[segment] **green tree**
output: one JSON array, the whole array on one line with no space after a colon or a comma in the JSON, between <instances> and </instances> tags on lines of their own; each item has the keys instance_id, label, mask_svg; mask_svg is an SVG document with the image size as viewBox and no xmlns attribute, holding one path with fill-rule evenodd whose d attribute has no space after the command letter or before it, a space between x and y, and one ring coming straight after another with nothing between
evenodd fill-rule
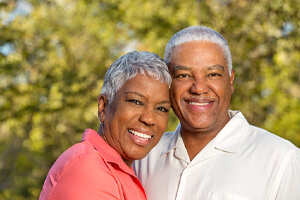
<instances>
[{"instance_id":1,"label":"green tree","mask_svg":"<svg viewBox=\"0 0 300 200\"><path fill-rule=\"evenodd\" d=\"M233 59L233 65L236 71L235 90L232 101L232 109L241 110L250 122L288 139L300 147L300 115L296 112L300 110L299 15L299 6L296 0L255 1L237 0L215 1L188 0L184 1L155 0L151 1L139 0L95 0L91 1L83 0L23 1L1 0L0 7L0 93L0 199L37 199L47 173L51 166L59 155L70 146L80 141L81 135L85 128L97 129L97 98L101 88L102 80L106 70L117 57L131 50L144 50L151 51L163 56L165 45L174 33L190 25L205 25L217 30L227 39L231 48ZM21 2L29 3L30 12L18 14L16 11ZM168 130L174 130L178 120L171 114Z\"/></svg>"}]
</instances>

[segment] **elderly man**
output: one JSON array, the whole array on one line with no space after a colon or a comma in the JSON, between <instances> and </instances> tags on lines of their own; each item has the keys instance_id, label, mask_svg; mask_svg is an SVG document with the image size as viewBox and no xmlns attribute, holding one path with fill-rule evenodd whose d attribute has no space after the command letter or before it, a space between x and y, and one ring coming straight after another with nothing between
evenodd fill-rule
<instances>
[{"instance_id":1,"label":"elderly man","mask_svg":"<svg viewBox=\"0 0 300 200\"><path fill-rule=\"evenodd\" d=\"M220 199L241 200L245 199L262 200L272 200L276 199L287 200L300 200L300 150L291 143L275 135L257 127L250 125L240 111L229 111L231 96L234 90L233 83L235 74L232 68L231 54L226 40L217 32L209 28L201 26L197 26L184 29L175 34L166 46L165 57L172 79L172 84L170 90L170 95L172 107L180 122L175 131L170 133L165 133L158 145L143 159L134 163L134 169L144 188L149 200L171 200Z\"/></svg>"}]
</instances>

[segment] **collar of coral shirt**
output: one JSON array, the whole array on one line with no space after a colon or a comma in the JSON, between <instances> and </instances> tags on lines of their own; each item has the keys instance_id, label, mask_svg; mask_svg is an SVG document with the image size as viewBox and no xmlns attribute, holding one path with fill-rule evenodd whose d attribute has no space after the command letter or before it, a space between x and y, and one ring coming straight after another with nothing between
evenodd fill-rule
<instances>
[{"instance_id":1,"label":"collar of coral shirt","mask_svg":"<svg viewBox=\"0 0 300 200\"><path fill-rule=\"evenodd\" d=\"M93 145L96 150L99 151L106 161L110 163L114 163L118 165L120 168L121 169L128 174L135 176L134 172L132 169L132 167L128 167L122 159L121 157L116 150L112 148L109 144L107 144L99 134L95 131L91 129L86 129L83 134L82 139L82 141L86 141Z\"/></svg>"}]
</instances>

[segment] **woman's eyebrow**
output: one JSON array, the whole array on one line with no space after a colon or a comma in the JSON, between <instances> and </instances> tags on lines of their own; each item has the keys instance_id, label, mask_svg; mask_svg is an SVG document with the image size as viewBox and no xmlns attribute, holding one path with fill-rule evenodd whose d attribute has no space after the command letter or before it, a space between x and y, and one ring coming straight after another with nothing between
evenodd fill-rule
<instances>
[{"instance_id":1,"label":"woman's eyebrow","mask_svg":"<svg viewBox=\"0 0 300 200\"><path fill-rule=\"evenodd\" d=\"M147 98L145 96L137 92L135 92L129 91L125 93L126 95L129 94L134 94L139 96L143 98ZM158 103L159 104L171 104L170 100L165 100Z\"/></svg>"},{"instance_id":2,"label":"woman's eyebrow","mask_svg":"<svg viewBox=\"0 0 300 200\"><path fill-rule=\"evenodd\" d=\"M138 92L133 91L129 91L125 93L126 95L130 94L134 94L139 96L145 98L143 95Z\"/></svg>"},{"instance_id":3,"label":"woman's eyebrow","mask_svg":"<svg viewBox=\"0 0 300 200\"><path fill-rule=\"evenodd\" d=\"M159 104L171 104L171 103L168 99L167 101L163 101L158 103Z\"/></svg>"}]
</instances>

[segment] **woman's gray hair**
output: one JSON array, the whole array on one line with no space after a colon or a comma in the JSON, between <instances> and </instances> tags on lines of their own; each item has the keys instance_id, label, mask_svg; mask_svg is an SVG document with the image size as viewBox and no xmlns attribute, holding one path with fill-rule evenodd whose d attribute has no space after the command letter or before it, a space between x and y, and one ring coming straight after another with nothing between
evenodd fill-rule
<instances>
[{"instance_id":1,"label":"woman's gray hair","mask_svg":"<svg viewBox=\"0 0 300 200\"><path fill-rule=\"evenodd\" d=\"M172 52L175 47L184 43L190 42L193 41L206 41L211 42L217 44L221 46L223 50L225 59L226 60L229 72L229 75L231 75L232 65L232 61L230 49L227 42L222 35L210 28L203 26L191 26L189 27L184 29L176 33L169 41L165 49L164 60L169 64L171 57Z\"/></svg>"},{"instance_id":2,"label":"woman's gray hair","mask_svg":"<svg viewBox=\"0 0 300 200\"><path fill-rule=\"evenodd\" d=\"M115 95L118 91L126 82L134 77L138 74L142 74L147 76L155 80L159 80L163 83L167 83L170 89L171 82L171 78L169 74L168 68L166 64L163 59L162 59L156 54L144 51L139 52L135 51L123 55L119 58L110 66L105 75L104 82L102 87L101 94L105 94L110 103L113 101Z\"/></svg>"}]
</instances>

